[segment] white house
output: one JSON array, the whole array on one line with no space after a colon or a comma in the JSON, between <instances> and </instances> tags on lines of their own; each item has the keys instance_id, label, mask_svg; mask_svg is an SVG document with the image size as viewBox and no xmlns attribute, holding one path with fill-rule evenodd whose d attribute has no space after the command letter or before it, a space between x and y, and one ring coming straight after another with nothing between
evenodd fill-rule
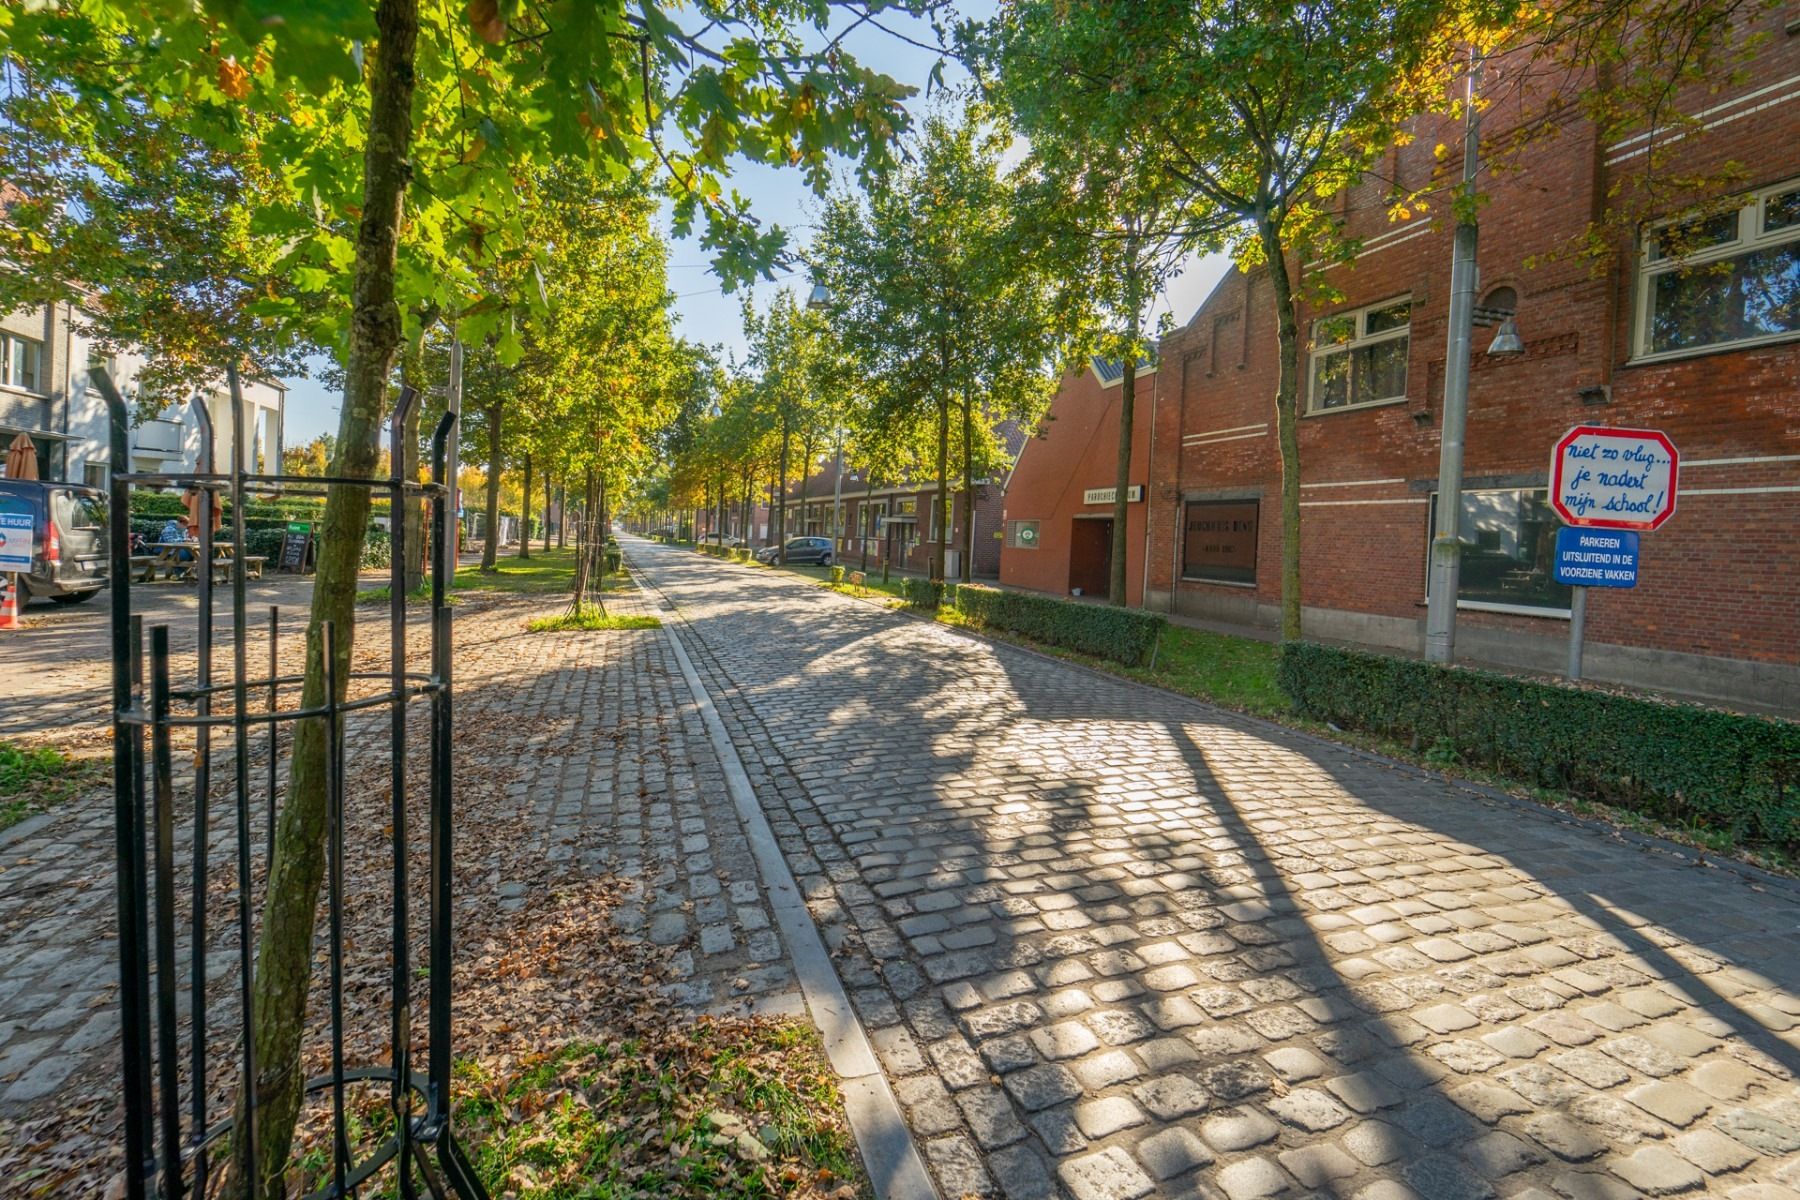
<instances>
[{"instance_id":1,"label":"white house","mask_svg":"<svg viewBox=\"0 0 1800 1200\"><path fill-rule=\"evenodd\" d=\"M61 303L27 308L0 317L0 437L8 441L18 432L28 433L38 445L40 476L106 487L110 460L110 437L105 402L87 380L89 363L103 361L128 401L137 399L137 376L145 359L140 353L103 354L79 328L79 314L71 305ZM280 471L286 389L279 381L244 380L241 407L235 412L222 379L204 395L214 428L214 469L228 470L234 423L243 423L243 464L247 470ZM199 468L201 437L195 406L185 397L166 406L155 418L134 423L129 440L129 462L121 465L133 472L178 473Z\"/></svg>"}]
</instances>

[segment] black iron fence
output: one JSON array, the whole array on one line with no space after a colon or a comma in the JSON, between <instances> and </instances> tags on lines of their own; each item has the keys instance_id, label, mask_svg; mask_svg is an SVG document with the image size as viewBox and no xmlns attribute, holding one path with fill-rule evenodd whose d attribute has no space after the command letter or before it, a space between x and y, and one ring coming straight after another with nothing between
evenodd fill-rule
<instances>
[{"instance_id":1,"label":"black iron fence","mask_svg":"<svg viewBox=\"0 0 1800 1200\"><path fill-rule=\"evenodd\" d=\"M433 431L430 484L402 478L400 442L417 392L407 387L390 419L394 465L388 479L295 477L245 470L242 421L232 421L230 470L215 470L212 427L203 401L195 401L202 437L197 471L171 474L114 472L111 487L113 718L126 1194L132 1199L219 1195L234 1148L244 1180L263 1179L270 1165L256 1163L258 1107L254 990L258 868L272 862L285 786L282 755L300 722L320 721L324 732L327 794L324 1028L308 1025L311 1048L330 1064L305 1090L329 1127L307 1172L325 1197L369 1191L486 1200L451 1128L452 891L451 628L447 589L456 564L453 483L444 477L455 416L447 413ZM304 704L301 674L280 672L279 610L267 610L267 674L251 676L252 624L246 602L245 503L250 495L360 487L389 497L391 536L388 669L338 675L331 622L308 631L326 675L323 704ZM386 1053L369 1062L350 1062L346 1050L345 875L347 717L389 710L387 781L393 798L384 837L392 884L376 902L389 906ZM193 549L197 606L192 674L177 675L168 625L146 628L133 610L129 494L132 486L197 488L199 539ZM405 500L428 502L431 563L428 667L408 670ZM408 717L422 704L429 730L427 829L415 830L409 810ZM128 463L129 412L106 372L91 375L108 405L114 467ZM412 931L412 853L423 846L427 864L423 890L429 920L422 947ZM381 1088L384 1119L370 1124L351 1112L350 1088ZM227 559L210 536L221 495L229 496L235 514ZM428 1023L422 1034L412 1026L414 974L427 976ZM229 627L215 630L215 562L229 583ZM216 739L228 743L229 781L214 780ZM192 733L191 771L177 771L175 741ZM225 639L230 668L215 673L217 634ZM252 780L253 746L267 757L265 777ZM231 855L215 885L214 842ZM239 379L227 376L233 404L241 412ZM223 969L214 936L233 964Z\"/></svg>"}]
</instances>

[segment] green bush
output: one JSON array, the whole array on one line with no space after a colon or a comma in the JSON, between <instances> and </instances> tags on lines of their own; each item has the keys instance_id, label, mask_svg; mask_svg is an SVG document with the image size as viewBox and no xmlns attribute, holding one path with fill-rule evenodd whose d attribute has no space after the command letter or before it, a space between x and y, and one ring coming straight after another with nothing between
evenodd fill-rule
<instances>
[{"instance_id":1,"label":"green bush","mask_svg":"<svg viewBox=\"0 0 1800 1200\"><path fill-rule=\"evenodd\" d=\"M392 542L388 531L372 528L367 531L360 563L361 569L386 569L392 565Z\"/></svg>"},{"instance_id":2,"label":"green bush","mask_svg":"<svg viewBox=\"0 0 1800 1200\"><path fill-rule=\"evenodd\" d=\"M1088 603L1079 603L1048 596L965 584L956 589L955 604L958 613L980 624L1015 632L1036 641L1097 656L1135 667L1147 662L1166 624L1164 616L1140 610Z\"/></svg>"},{"instance_id":3,"label":"green bush","mask_svg":"<svg viewBox=\"0 0 1800 1200\"><path fill-rule=\"evenodd\" d=\"M841 584L845 582L846 569L840 565L833 565L830 569L830 582L834 584Z\"/></svg>"},{"instance_id":4,"label":"green bush","mask_svg":"<svg viewBox=\"0 0 1800 1200\"><path fill-rule=\"evenodd\" d=\"M899 595L908 606L935 611L943 602L944 586L941 582L908 577L901 580L899 586Z\"/></svg>"},{"instance_id":5,"label":"green bush","mask_svg":"<svg viewBox=\"0 0 1800 1200\"><path fill-rule=\"evenodd\" d=\"M1302 714L1348 728L1366 729L1429 751L1434 762L1459 762L1685 825L1800 851L1800 724L1478 671L1306 643L1291 643L1282 647L1277 681Z\"/></svg>"}]
</instances>

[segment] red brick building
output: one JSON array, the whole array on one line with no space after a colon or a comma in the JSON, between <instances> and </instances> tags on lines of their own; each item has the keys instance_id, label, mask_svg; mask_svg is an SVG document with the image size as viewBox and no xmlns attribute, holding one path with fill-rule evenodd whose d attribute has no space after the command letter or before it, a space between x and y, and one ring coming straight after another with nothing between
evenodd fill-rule
<instances>
[{"instance_id":1,"label":"red brick building","mask_svg":"<svg viewBox=\"0 0 1800 1200\"><path fill-rule=\"evenodd\" d=\"M936 486L909 480L895 485L873 485L862 473L847 469L841 491L842 527L833 531L835 465L828 462L803 482L790 485L787 495L786 531L789 537L806 535L837 537L839 558L845 566L879 569L885 562L900 570L930 573L937 543L944 535ZM977 480L975 490L972 577L992 580L1000 571L1001 487L996 480ZM967 509L959 480L952 480L949 506L951 516L946 553L946 578L959 579ZM1023 437L1015 423L1006 422L997 430L1007 457L1016 456Z\"/></svg>"},{"instance_id":2,"label":"red brick building","mask_svg":"<svg viewBox=\"0 0 1800 1200\"><path fill-rule=\"evenodd\" d=\"M1689 269L1670 250L1669 228L1654 222L1619 243L1610 265L1558 255L1645 167L1645 137L1602 144L1592 126L1571 114L1483 181L1491 200L1481 212L1479 305L1515 310L1525 352L1503 360L1485 354L1495 329L1476 329L1469 398L1462 517L1464 561L1457 631L1458 657L1516 668L1560 671L1568 646L1570 593L1550 578L1548 550L1559 523L1545 501L1551 445L1570 427L1582 423L1663 429L1682 452L1677 514L1663 529L1643 535L1638 588L1589 590L1586 667L1590 677L1800 710L1800 42L1774 11L1745 78L1713 94L1696 89L1679 103L1709 128L1679 144L1673 171L1715 171L1728 162L1747 163L1749 179L1713 218L1690 226L1682 244ZM1427 554L1437 482L1451 254L1449 222L1388 220L1385 183L1369 182L1340 201L1361 252L1325 274L1344 301L1303 310L1300 394L1302 586L1306 635L1418 652L1423 648ZM1280 463L1275 434L1276 336L1268 279L1232 271L1186 326L1163 341L1152 437L1148 608L1258 625L1276 625L1280 601ZM1413 183L1458 162L1434 163L1435 144L1459 145L1456 129L1432 128L1390 154L1383 171ZM1501 103L1487 116L1490 137L1503 137L1509 120Z\"/></svg>"},{"instance_id":3,"label":"red brick building","mask_svg":"<svg viewBox=\"0 0 1800 1200\"><path fill-rule=\"evenodd\" d=\"M1034 435L1026 440L1004 489L1004 532L999 571L1002 584L1063 595L1106 596L1109 591L1123 365L1099 360L1066 375ZM1155 366L1139 368L1134 406L1132 478L1136 494L1127 496L1127 601L1141 606L1146 576L1147 490L1150 433L1157 395Z\"/></svg>"}]
</instances>

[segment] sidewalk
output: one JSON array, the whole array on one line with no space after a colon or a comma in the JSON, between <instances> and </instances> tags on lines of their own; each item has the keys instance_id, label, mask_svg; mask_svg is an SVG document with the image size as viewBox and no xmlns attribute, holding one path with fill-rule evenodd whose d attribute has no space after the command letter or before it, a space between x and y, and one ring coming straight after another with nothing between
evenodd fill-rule
<instances>
[{"instance_id":1,"label":"sidewalk","mask_svg":"<svg viewBox=\"0 0 1800 1200\"><path fill-rule=\"evenodd\" d=\"M566 607L564 596L465 596L455 610L457 825L457 1056L514 1061L581 1037L604 1039L605 988L611 937L649 946L669 1001L693 1013L794 1015L805 1011L784 944L774 925L747 837L724 793L720 765L663 630L528 634L525 621ZM0 843L0 1190L5 1197L51 1159L75 1172L63 1190L104 1182L118 1169L117 975L110 784ZM389 908L373 836L367 867L349 864L358 954L385 954L381 931ZM46 686L85 687L105 668L90 655L71 654L50 666ZM351 789L351 829L380 830L387 801L380 785ZM388 1009L378 995L354 1009L350 1043L381 1044ZM216 982L228 985L236 958L235 923L216 920L209 959L219 963ZM386 764L387 740L373 732L351 735L351 772ZM385 635L371 622L360 632L358 649L385 664ZM650 611L638 592L609 594L608 605L620 614ZM235 853L229 829L215 826L213 861L228 864ZM215 741L215 778L230 778L229 752ZM567 919L570 897L590 897L579 920ZM73 734L98 735L96 713ZM415 997L414 1028L425 1028L424 1005ZM229 1062L232 1049L222 1042L214 1058ZM191 831L178 832L178 863Z\"/></svg>"}]
</instances>

